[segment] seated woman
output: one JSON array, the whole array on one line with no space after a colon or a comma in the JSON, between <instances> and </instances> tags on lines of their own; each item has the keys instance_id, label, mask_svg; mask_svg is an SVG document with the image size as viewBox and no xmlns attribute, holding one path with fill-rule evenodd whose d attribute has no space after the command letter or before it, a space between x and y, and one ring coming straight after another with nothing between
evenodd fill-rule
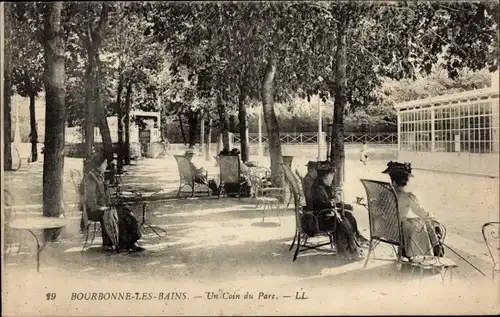
<instances>
[{"instance_id":1,"label":"seated woman","mask_svg":"<svg viewBox=\"0 0 500 317\"><path fill-rule=\"evenodd\" d=\"M318 175L313 184L311 191L312 195L313 211L318 220L318 225L320 230L334 230L337 252L351 258L363 258L356 240L357 225L355 219L351 214L346 211L344 216L340 214L336 207L337 203L334 198L333 192L331 186L336 171L331 167L319 167L317 170Z\"/></svg>"},{"instance_id":2,"label":"seated woman","mask_svg":"<svg viewBox=\"0 0 500 317\"><path fill-rule=\"evenodd\" d=\"M319 164L319 162L309 161L307 165L308 171L307 175L304 177L303 184L304 188L303 188L306 205L305 209L310 210L316 210L318 202L314 202L315 200L313 196L313 187L318 176L317 168L322 168ZM368 240L360 234L358 227L357 222L353 214L353 209L352 205L344 203L344 208L345 216L349 221L353 228L356 236L357 242L361 244L365 244ZM320 209L325 209L332 208L327 204L333 204L334 208L340 209L342 205L339 198L334 197L332 188L329 184L326 189L329 196L328 200L323 197L323 199L327 205Z\"/></svg>"},{"instance_id":3,"label":"seated woman","mask_svg":"<svg viewBox=\"0 0 500 317\"><path fill-rule=\"evenodd\" d=\"M436 222L433 215L424 209L415 195L406 189L410 177L413 177L411 163L400 163L391 161L387 164L388 168L381 173L389 174L393 186L398 198L400 217L402 224L404 246L403 247L403 255L411 260L414 256L426 255L443 256L444 252L443 248L440 243L437 230L440 230L439 227L435 228Z\"/></svg>"},{"instance_id":4,"label":"seated woman","mask_svg":"<svg viewBox=\"0 0 500 317\"><path fill-rule=\"evenodd\" d=\"M101 223L103 246L106 250L113 250L113 243L110 236L115 233L108 231L118 227L118 234L119 238L118 245L119 249L137 252L145 250L135 243L141 238L140 229L136 219L130 210L123 205L119 205L114 208L110 207L110 198L106 190L102 171L106 168L104 155L98 153L85 163L85 174L80 189L85 198L86 215L89 220L98 221ZM85 217L82 213L82 219L81 223L82 231L86 229ZM80 209L83 211L83 204Z\"/></svg>"}]
</instances>

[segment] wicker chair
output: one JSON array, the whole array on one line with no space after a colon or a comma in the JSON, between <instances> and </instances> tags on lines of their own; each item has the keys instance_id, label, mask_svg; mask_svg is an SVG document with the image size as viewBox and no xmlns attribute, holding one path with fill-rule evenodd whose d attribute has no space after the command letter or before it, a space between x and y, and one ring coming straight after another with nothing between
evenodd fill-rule
<instances>
[{"instance_id":1,"label":"wicker chair","mask_svg":"<svg viewBox=\"0 0 500 317\"><path fill-rule=\"evenodd\" d=\"M303 210L303 199L302 188L300 184L300 180L296 177L289 166L285 164L281 164L284 171L286 181L291 188L294 200L296 225L295 234L291 245L290 246L289 250L292 250L297 239L297 244L293 259L294 262L297 258L299 253L310 250L315 250L329 253L336 254L334 236L334 230L320 230L318 220L311 212L306 213L315 219L316 229L316 233L315 237L326 236L329 238L329 242L324 242L312 243L308 241L310 237L306 233L303 228L301 219L305 213ZM329 246L329 248L325 250L324 246Z\"/></svg>"},{"instance_id":2,"label":"wicker chair","mask_svg":"<svg viewBox=\"0 0 500 317\"><path fill-rule=\"evenodd\" d=\"M404 263L412 266L412 273L416 268L420 268L420 277L422 278L424 269L440 270L441 276L443 283L446 272L450 271L450 281L452 278L452 271L457 266L455 262L450 259L433 255L433 246L428 250L421 250L423 255L415 257L411 263L404 255L404 247L402 223L399 214L399 207L397 195L390 183L372 180L360 179L367 193L367 205L363 205L368 209L369 214L370 236L368 253L364 265L366 267L370 258L370 255L381 242L391 245L396 255L396 266L399 271ZM436 221L433 221L432 226L439 227L442 234L441 240L444 241L446 234L446 229ZM376 259L379 260L388 260L386 259Z\"/></svg>"},{"instance_id":3,"label":"wicker chair","mask_svg":"<svg viewBox=\"0 0 500 317\"><path fill-rule=\"evenodd\" d=\"M248 180L242 180L241 175L241 171L240 160L238 156L227 155L215 156L215 158L220 168L219 194L219 198L222 195L226 195L230 194L237 195L240 200L243 187L243 185L248 184ZM236 190L234 191L228 191L228 185L234 186Z\"/></svg>"},{"instance_id":4,"label":"wicker chair","mask_svg":"<svg viewBox=\"0 0 500 317\"><path fill-rule=\"evenodd\" d=\"M206 188L208 196L210 196L211 192L210 188L206 185L202 184L197 184L195 181L195 175L193 174L189 160L183 155L174 155L177 163L179 172L180 180L180 185L177 193L177 197L181 196L180 195L181 189L188 185L191 189L191 197L194 197L195 189L196 185L202 186ZM208 177L207 173L205 176Z\"/></svg>"},{"instance_id":5,"label":"wicker chair","mask_svg":"<svg viewBox=\"0 0 500 317\"><path fill-rule=\"evenodd\" d=\"M291 156L282 156L283 160L283 164L284 164L291 168L292 166L293 158L295 157Z\"/></svg>"}]
</instances>

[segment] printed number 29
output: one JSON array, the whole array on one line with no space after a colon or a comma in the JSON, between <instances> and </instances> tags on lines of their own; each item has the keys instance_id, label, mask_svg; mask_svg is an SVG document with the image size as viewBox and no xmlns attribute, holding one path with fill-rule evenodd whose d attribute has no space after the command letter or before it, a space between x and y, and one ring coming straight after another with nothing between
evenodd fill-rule
<instances>
[{"instance_id":1,"label":"printed number 29","mask_svg":"<svg viewBox=\"0 0 500 317\"><path fill-rule=\"evenodd\" d=\"M46 295L46 299L49 300L55 300L56 296L56 293L47 293Z\"/></svg>"}]
</instances>

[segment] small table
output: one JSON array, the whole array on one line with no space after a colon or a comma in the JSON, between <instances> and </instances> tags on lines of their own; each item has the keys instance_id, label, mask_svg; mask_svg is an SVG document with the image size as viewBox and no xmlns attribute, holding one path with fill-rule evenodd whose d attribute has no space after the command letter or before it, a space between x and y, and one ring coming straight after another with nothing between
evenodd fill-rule
<instances>
[{"instance_id":1,"label":"small table","mask_svg":"<svg viewBox=\"0 0 500 317\"><path fill-rule=\"evenodd\" d=\"M52 229L61 229L67 225L67 220L63 218L49 217L32 217L34 218L15 219L8 223L8 226L13 229L21 230L25 230L31 233L31 235L35 238L37 245L37 272L39 272L40 262L40 254L46 244L45 239L42 245L41 245L39 240L33 231L33 230Z\"/></svg>"},{"instance_id":2,"label":"small table","mask_svg":"<svg viewBox=\"0 0 500 317\"><path fill-rule=\"evenodd\" d=\"M142 220L141 225L143 228L147 227L151 229L158 237L161 237L155 229L155 228L162 231L167 234L166 230L162 228L146 223L146 216L147 204L145 200L146 197L150 197L155 194L163 190L162 188L140 187L136 187L132 189L123 190L125 191L119 193L120 197L124 198L123 195L124 192L129 192L136 196L135 197L139 199L140 203L142 203Z\"/></svg>"}]
</instances>

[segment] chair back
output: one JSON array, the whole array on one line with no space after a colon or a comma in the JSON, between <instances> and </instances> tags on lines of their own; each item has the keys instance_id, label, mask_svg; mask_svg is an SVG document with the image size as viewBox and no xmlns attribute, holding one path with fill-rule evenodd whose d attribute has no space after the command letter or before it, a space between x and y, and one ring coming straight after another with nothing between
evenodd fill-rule
<instances>
[{"instance_id":1,"label":"chair back","mask_svg":"<svg viewBox=\"0 0 500 317\"><path fill-rule=\"evenodd\" d=\"M294 157L292 156L282 156L283 160L283 164L285 164L290 167L292 166L292 162Z\"/></svg>"},{"instance_id":2,"label":"chair back","mask_svg":"<svg viewBox=\"0 0 500 317\"><path fill-rule=\"evenodd\" d=\"M400 246L402 242L402 232L397 195L390 183L372 180L360 179L366 191L369 216L370 234L371 238L377 240L394 245Z\"/></svg>"},{"instance_id":3,"label":"chair back","mask_svg":"<svg viewBox=\"0 0 500 317\"><path fill-rule=\"evenodd\" d=\"M500 264L499 237L500 234L499 229L499 222L488 222L483 225L482 230L483 237L491 257L493 261L493 277L500 269Z\"/></svg>"},{"instance_id":4,"label":"chair back","mask_svg":"<svg viewBox=\"0 0 500 317\"><path fill-rule=\"evenodd\" d=\"M295 209L296 223L297 226L300 227L301 207L301 200L303 196L303 191L300 184L300 181L287 164L283 163L281 165L284 171L285 179L288 184L289 184L294 200Z\"/></svg>"},{"instance_id":5,"label":"chair back","mask_svg":"<svg viewBox=\"0 0 500 317\"><path fill-rule=\"evenodd\" d=\"M174 155L175 158L177 163L180 177L180 182L184 184L193 184L194 182L194 176L192 172L190 163L188 159L183 155Z\"/></svg>"},{"instance_id":6,"label":"chair back","mask_svg":"<svg viewBox=\"0 0 500 317\"><path fill-rule=\"evenodd\" d=\"M298 169L297 170L296 168L295 173L297 177L300 181L300 185L302 186L302 189L304 189L304 176L300 173ZM305 193L304 194L305 196Z\"/></svg>"},{"instance_id":7,"label":"chair back","mask_svg":"<svg viewBox=\"0 0 500 317\"><path fill-rule=\"evenodd\" d=\"M240 184L240 161L238 156L233 156L223 155L218 157L217 155L216 160L219 165L220 169L220 184Z\"/></svg>"}]
</instances>

